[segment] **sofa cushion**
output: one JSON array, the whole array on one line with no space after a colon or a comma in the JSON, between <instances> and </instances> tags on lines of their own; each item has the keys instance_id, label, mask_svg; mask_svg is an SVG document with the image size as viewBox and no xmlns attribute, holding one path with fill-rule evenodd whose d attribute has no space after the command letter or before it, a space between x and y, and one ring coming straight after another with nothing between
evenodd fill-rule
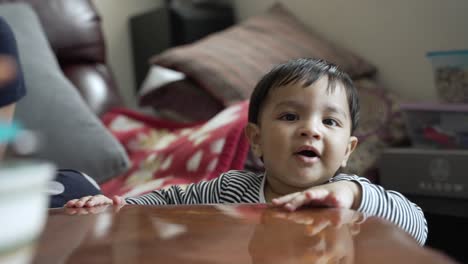
<instances>
[{"instance_id":1,"label":"sofa cushion","mask_svg":"<svg viewBox=\"0 0 468 264\"><path fill-rule=\"evenodd\" d=\"M402 114L400 107L400 98L395 94L385 89L378 83L372 79L364 78L354 82L359 94L360 102L360 118L358 127L355 132L359 140L358 146L351 156L348 162L348 166L344 168L343 172L365 176L369 178L373 181L377 181L376 168L378 160L380 157L384 148L403 142L407 137Z\"/></svg>"},{"instance_id":2,"label":"sofa cushion","mask_svg":"<svg viewBox=\"0 0 468 264\"><path fill-rule=\"evenodd\" d=\"M151 63L182 72L202 90L206 93L206 97L213 97L225 106L249 97L257 81L270 69L275 65L290 59L305 57L311 57L322 58L338 65L354 78L375 74L375 67L359 56L350 51L331 43L304 25L291 13L280 4L276 4L265 13L250 18L241 23L220 32L212 34L192 44L172 48L151 58ZM174 97L181 96L179 91L172 86L171 89L166 88L165 95L171 93ZM155 106L164 104L154 96L151 101ZM162 87L154 92L162 94ZM167 104L162 107L167 109ZM192 111L197 111L195 106Z\"/></svg>"},{"instance_id":3,"label":"sofa cushion","mask_svg":"<svg viewBox=\"0 0 468 264\"><path fill-rule=\"evenodd\" d=\"M49 45L37 16L29 5L21 3L1 4L0 13L11 26L17 39L19 53L26 84L27 94L17 105L15 118L27 128L40 134L43 141L40 148L36 154L37 158L49 160L55 163L59 167L79 170L89 175L99 183L118 175L125 171L129 166L128 158L122 146L107 130L84 102L74 86L65 78Z\"/></svg>"}]
</instances>

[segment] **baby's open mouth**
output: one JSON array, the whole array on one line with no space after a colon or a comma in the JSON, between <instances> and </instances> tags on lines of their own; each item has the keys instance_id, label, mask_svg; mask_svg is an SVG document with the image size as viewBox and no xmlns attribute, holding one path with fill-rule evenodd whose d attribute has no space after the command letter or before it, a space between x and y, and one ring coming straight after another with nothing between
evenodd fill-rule
<instances>
[{"instance_id":1,"label":"baby's open mouth","mask_svg":"<svg viewBox=\"0 0 468 264\"><path fill-rule=\"evenodd\" d=\"M317 157L318 156L314 151L310 150L303 150L295 153L297 154L295 155L299 155L311 158L313 157Z\"/></svg>"}]
</instances>

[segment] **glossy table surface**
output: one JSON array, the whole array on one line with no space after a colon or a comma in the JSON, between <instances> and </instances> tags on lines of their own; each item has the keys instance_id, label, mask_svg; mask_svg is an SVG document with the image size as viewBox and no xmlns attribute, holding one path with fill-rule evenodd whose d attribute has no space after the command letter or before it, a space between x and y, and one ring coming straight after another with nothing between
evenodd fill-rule
<instances>
[{"instance_id":1,"label":"glossy table surface","mask_svg":"<svg viewBox=\"0 0 468 264\"><path fill-rule=\"evenodd\" d=\"M87 209L50 209L46 227L36 246L36 253L32 263L234 263L423 263L454 263L450 258L436 251L421 247L408 235L392 224L375 217L366 218L358 212L341 209L306 209L291 213L264 205L197 205L195 206L126 206L119 208L110 206Z\"/></svg>"}]
</instances>

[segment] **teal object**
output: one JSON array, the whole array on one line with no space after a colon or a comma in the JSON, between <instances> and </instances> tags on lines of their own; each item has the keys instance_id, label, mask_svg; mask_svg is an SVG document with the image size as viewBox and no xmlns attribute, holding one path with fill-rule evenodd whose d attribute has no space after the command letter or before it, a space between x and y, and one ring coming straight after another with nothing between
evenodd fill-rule
<instances>
[{"instance_id":1,"label":"teal object","mask_svg":"<svg viewBox=\"0 0 468 264\"><path fill-rule=\"evenodd\" d=\"M8 143L14 141L16 137L19 133L21 129L21 127L18 123L14 122L9 123L1 121L0 122L0 144Z\"/></svg>"}]
</instances>

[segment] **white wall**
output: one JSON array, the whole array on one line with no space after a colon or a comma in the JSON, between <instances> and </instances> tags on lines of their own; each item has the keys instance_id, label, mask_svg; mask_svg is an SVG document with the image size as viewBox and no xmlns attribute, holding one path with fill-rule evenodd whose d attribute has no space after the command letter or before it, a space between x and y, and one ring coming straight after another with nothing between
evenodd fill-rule
<instances>
[{"instance_id":1,"label":"white wall","mask_svg":"<svg viewBox=\"0 0 468 264\"><path fill-rule=\"evenodd\" d=\"M450 49L468 49L468 1L463 0L320 0L280 0L303 22L329 39L356 52L377 66L379 71L379 77L385 86L410 100L432 100L436 98L436 93L433 83L433 77L430 63L425 57L426 51ZM272 0L234 0L239 18L243 19L261 12L276 1Z\"/></svg>"},{"instance_id":2,"label":"white wall","mask_svg":"<svg viewBox=\"0 0 468 264\"><path fill-rule=\"evenodd\" d=\"M111 66L122 95L127 106L132 107L136 105L135 96L135 86L130 34L128 21L131 16L151 9L161 5L162 1L158 0L93 0L102 19L104 35L107 43L107 58Z\"/></svg>"}]
</instances>

